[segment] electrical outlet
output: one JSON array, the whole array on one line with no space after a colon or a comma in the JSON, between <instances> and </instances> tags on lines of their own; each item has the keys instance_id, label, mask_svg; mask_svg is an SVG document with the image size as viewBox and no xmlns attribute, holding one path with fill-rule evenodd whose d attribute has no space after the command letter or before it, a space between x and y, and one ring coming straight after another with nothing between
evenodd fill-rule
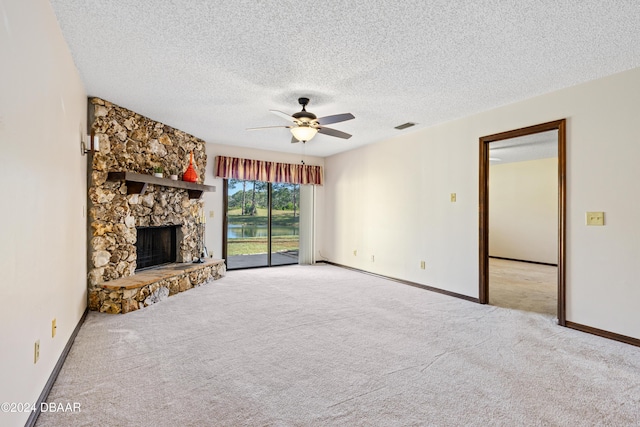
<instances>
[{"instance_id":1,"label":"electrical outlet","mask_svg":"<svg viewBox=\"0 0 640 427\"><path fill-rule=\"evenodd\" d=\"M374 262L375 260L375 259L374 255L371 255L371 262Z\"/></svg>"},{"instance_id":2,"label":"electrical outlet","mask_svg":"<svg viewBox=\"0 0 640 427\"><path fill-rule=\"evenodd\" d=\"M425 268L426 270L426 265L425 261L421 261L420 264L420 268L424 270Z\"/></svg>"},{"instance_id":3,"label":"electrical outlet","mask_svg":"<svg viewBox=\"0 0 640 427\"><path fill-rule=\"evenodd\" d=\"M57 326L57 322L55 318L52 321L52 328L51 332L52 338L54 338L56 334Z\"/></svg>"},{"instance_id":4,"label":"electrical outlet","mask_svg":"<svg viewBox=\"0 0 640 427\"><path fill-rule=\"evenodd\" d=\"M587 212L586 215L586 224L592 226L603 226L604 224L604 212Z\"/></svg>"},{"instance_id":5,"label":"electrical outlet","mask_svg":"<svg viewBox=\"0 0 640 427\"><path fill-rule=\"evenodd\" d=\"M451 193L450 196L450 200L451 202L455 202L457 201L457 197L456 193Z\"/></svg>"},{"instance_id":6,"label":"electrical outlet","mask_svg":"<svg viewBox=\"0 0 640 427\"><path fill-rule=\"evenodd\" d=\"M209 216L210 218L214 218L214 211L212 210L209 211Z\"/></svg>"},{"instance_id":7,"label":"electrical outlet","mask_svg":"<svg viewBox=\"0 0 640 427\"><path fill-rule=\"evenodd\" d=\"M354 256L357 256L357 250L354 250L353 253Z\"/></svg>"},{"instance_id":8,"label":"electrical outlet","mask_svg":"<svg viewBox=\"0 0 640 427\"><path fill-rule=\"evenodd\" d=\"M40 341L38 340L35 341L34 350L34 363L35 365L38 361L40 356Z\"/></svg>"}]
</instances>

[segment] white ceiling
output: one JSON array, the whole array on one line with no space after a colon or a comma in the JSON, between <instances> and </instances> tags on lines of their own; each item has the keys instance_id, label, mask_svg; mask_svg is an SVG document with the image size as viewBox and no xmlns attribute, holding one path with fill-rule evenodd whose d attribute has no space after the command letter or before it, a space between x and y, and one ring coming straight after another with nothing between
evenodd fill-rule
<instances>
[{"instance_id":1,"label":"white ceiling","mask_svg":"<svg viewBox=\"0 0 640 427\"><path fill-rule=\"evenodd\" d=\"M311 97L308 110L319 116L351 112L357 119L329 126L355 135L348 141L320 134L305 145L305 154L326 156L590 80L640 66L640 2L636 0L528 0L516 1L486 0L466 1L444 0L332 0L317 2L278 0L165 0L50 0L89 95L105 99L211 142L300 154L302 144L291 144L287 128L248 132L245 128L288 124L283 119L268 112L271 108L291 114L299 110L298 96ZM408 121L419 124L401 132L393 128Z\"/></svg>"},{"instance_id":2,"label":"white ceiling","mask_svg":"<svg viewBox=\"0 0 640 427\"><path fill-rule=\"evenodd\" d=\"M496 165L517 162L535 160L558 157L558 130L552 130L533 134L492 142L489 145L491 165Z\"/></svg>"}]
</instances>

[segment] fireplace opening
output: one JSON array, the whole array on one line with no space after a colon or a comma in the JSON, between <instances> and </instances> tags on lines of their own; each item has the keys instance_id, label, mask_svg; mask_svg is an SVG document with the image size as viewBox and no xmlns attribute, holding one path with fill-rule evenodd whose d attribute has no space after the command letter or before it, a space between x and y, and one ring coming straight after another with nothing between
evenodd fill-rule
<instances>
[{"instance_id":1,"label":"fireplace opening","mask_svg":"<svg viewBox=\"0 0 640 427\"><path fill-rule=\"evenodd\" d=\"M137 253L137 260L136 271L165 264L177 262L177 226L163 226L161 227L137 227L137 239L136 243Z\"/></svg>"}]
</instances>

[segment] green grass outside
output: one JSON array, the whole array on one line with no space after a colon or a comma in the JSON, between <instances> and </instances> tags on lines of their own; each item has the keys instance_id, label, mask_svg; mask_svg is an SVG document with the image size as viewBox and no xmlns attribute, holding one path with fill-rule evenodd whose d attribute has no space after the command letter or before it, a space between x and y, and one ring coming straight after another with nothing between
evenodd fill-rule
<instances>
[{"instance_id":1,"label":"green grass outside","mask_svg":"<svg viewBox=\"0 0 640 427\"><path fill-rule=\"evenodd\" d=\"M227 243L227 256L238 255L265 253L267 252L267 238L255 238L253 239L230 239ZM290 237L280 238L276 237L272 238L272 252L280 252L299 249L299 241L296 236L294 237Z\"/></svg>"},{"instance_id":2,"label":"green grass outside","mask_svg":"<svg viewBox=\"0 0 640 427\"><path fill-rule=\"evenodd\" d=\"M241 209L228 210L228 220L230 224L245 225L254 225L265 224L267 217L267 208L257 208L257 215L252 216L248 215L241 215ZM293 211L287 210L274 210L272 213L272 226L296 226L299 222L299 211L294 218Z\"/></svg>"}]
</instances>

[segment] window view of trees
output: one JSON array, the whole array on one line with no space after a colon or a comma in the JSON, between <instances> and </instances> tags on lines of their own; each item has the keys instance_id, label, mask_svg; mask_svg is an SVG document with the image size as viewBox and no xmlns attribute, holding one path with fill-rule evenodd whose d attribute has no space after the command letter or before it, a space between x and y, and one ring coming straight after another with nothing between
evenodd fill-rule
<instances>
[{"instance_id":1,"label":"window view of trees","mask_svg":"<svg viewBox=\"0 0 640 427\"><path fill-rule=\"evenodd\" d=\"M239 211L240 216L253 216L258 215L258 209L267 209L268 205L267 196L267 191L268 183L259 181L246 181L229 179L228 184L229 191L228 206L229 211ZM291 211L292 216L295 217L299 215L299 185L286 184L280 183L272 183L272 209L279 211Z\"/></svg>"},{"instance_id":2,"label":"window view of trees","mask_svg":"<svg viewBox=\"0 0 640 427\"><path fill-rule=\"evenodd\" d=\"M268 237L268 192L271 185L271 233L272 253L293 254L297 257L297 253L299 246L299 207L300 189L299 185L280 183L271 183L256 181L246 181L229 179L228 184L227 201L228 205L227 250L227 256L258 254L267 252Z\"/></svg>"},{"instance_id":3,"label":"window view of trees","mask_svg":"<svg viewBox=\"0 0 640 427\"><path fill-rule=\"evenodd\" d=\"M258 215L258 207L265 209L268 207L267 198L267 183L259 181L251 181L229 180L228 183L229 192L228 205L229 212L239 210L241 216L254 216Z\"/></svg>"}]
</instances>

